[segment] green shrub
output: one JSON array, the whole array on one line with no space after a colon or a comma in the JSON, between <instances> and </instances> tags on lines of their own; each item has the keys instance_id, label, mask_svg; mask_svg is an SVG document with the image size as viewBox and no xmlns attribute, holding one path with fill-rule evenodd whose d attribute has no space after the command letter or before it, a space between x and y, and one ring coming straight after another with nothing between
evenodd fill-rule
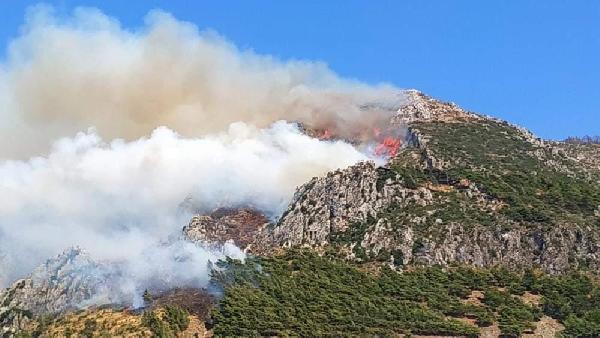
<instances>
[{"instance_id":1,"label":"green shrub","mask_svg":"<svg viewBox=\"0 0 600 338\"><path fill-rule=\"evenodd\" d=\"M165 315L164 319L169 325L172 331L177 332L183 331L187 329L189 325L189 312L177 306L166 305L165 310Z\"/></svg>"},{"instance_id":2,"label":"green shrub","mask_svg":"<svg viewBox=\"0 0 600 338\"><path fill-rule=\"evenodd\" d=\"M84 327L82 331L81 330L81 335L85 337L94 337L94 333L96 329L96 321L90 318L87 318L84 323Z\"/></svg>"},{"instance_id":3,"label":"green shrub","mask_svg":"<svg viewBox=\"0 0 600 338\"><path fill-rule=\"evenodd\" d=\"M150 329L150 330L156 337L167 338L174 338L175 335L167 323L166 323L159 317L155 311L144 311L142 318L142 325Z\"/></svg>"},{"instance_id":4,"label":"green shrub","mask_svg":"<svg viewBox=\"0 0 600 338\"><path fill-rule=\"evenodd\" d=\"M148 304L152 303L153 299L153 297L150 292L146 289L143 294L143 296L142 296L145 303Z\"/></svg>"},{"instance_id":5,"label":"green shrub","mask_svg":"<svg viewBox=\"0 0 600 338\"><path fill-rule=\"evenodd\" d=\"M566 337L587 337L591 338L600 336L600 309L596 309L586 313L583 317L578 317L574 315L569 315L564 323L565 327L563 334Z\"/></svg>"}]
</instances>

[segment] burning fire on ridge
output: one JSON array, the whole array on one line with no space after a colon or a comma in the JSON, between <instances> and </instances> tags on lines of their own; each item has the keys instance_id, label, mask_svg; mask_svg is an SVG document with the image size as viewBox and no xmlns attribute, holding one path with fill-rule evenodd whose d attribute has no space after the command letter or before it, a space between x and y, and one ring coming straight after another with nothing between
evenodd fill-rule
<instances>
[{"instance_id":1,"label":"burning fire on ridge","mask_svg":"<svg viewBox=\"0 0 600 338\"><path fill-rule=\"evenodd\" d=\"M403 143L402 129L399 126L389 125L384 128L374 127L371 129L366 129L362 132L349 139L340 136L333 131L333 128L327 127L319 130L309 131L304 127L303 130L308 134L320 140L328 141L329 140L343 140L355 145L374 145L372 152L373 155L390 159L396 156Z\"/></svg>"},{"instance_id":2,"label":"burning fire on ridge","mask_svg":"<svg viewBox=\"0 0 600 338\"><path fill-rule=\"evenodd\" d=\"M393 158L397 155L398 151L402 144L402 142L400 139L389 136L385 137L381 143L379 143L375 149L374 153L379 156L385 156L389 158Z\"/></svg>"}]
</instances>

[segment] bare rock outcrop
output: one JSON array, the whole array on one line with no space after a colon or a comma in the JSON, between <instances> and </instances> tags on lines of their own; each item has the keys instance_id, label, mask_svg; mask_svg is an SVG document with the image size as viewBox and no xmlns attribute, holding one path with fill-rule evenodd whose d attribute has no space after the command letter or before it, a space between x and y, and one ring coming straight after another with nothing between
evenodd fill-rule
<instances>
[{"instance_id":1,"label":"bare rock outcrop","mask_svg":"<svg viewBox=\"0 0 600 338\"><path fill-rule=\"evenodd\" d=\"M197 215L192 218L187 226L182 229L184 236L189 241L216 244L222 244L228 241L232 241L240 248L245 249L254 239L258 231L269 223L268 219L261 213L255 210L247 208L220 208L207 215Z\"/></svg>"},{"instance_id":2,"label":"bare rock outcrop","mask_svg":"<svg viewBox=\"0 0 600 338\"><path fill-rule=\"evenodd\" d=\"M454 263L465 264L482 267L503 266L510 269L541 268L549 273L562 273L573 269L584 268L597 271L600 267L600 237L592 227L565 225L547 230L542 228L532 229L521 227L506 229L501 225L485 226L481 225L469 226L460 223L440 224L443 235L419 234L414 226L399 226L386 219L381 219L376 226L369 228L363 240L357 244L373 256L379 256L381 252L401 252L402 262L393 262L397 265L411 264L440 265L444 266Z\"/></svg>"},{"instance_id":3,"label":"bare rock outcrop","mask_svg":"<svg viewBox=\"0 0 600 338\"><path fill-rule=\"evenodd\" d=\"M272 244L284 246L292 246L306 244L323 245L329 243L331 233L344 232L354 223L364 222L368 219L376 216L380 210L394 202L399 203L405 200L426 201L430 196L429 191L423 188L414 190L406 189L400 182L384 177L386 169L378 168L371 162L363 162L345 169L328 173L325 177L313 179L299 188L295 194L289 206L276 225L266 228L259 239L262 246Z\"/></svg>"},{"instance_id":4,"label":"bare rock outcrop","mask_svg":"<svg viewBox=\"0 0 600 338\"><path fill-rule=\"evenodd\" d=\"M398 109L396 116L393 118L392 123L400 124L398 123L410 124L414 122L428 122L432 121L441 122L449 122L479 120L481 116L464 110L454 103L443 102L430 97L416 90L407 90L404 92L407 99L407 103Z\"/></svg>"}]
</instances>

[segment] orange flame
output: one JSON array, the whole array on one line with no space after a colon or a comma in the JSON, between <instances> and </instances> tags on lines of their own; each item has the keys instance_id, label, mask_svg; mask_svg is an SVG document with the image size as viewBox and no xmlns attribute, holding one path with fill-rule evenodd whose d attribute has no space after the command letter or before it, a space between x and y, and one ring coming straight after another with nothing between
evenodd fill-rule
<instances>
[{"instance_id":1,"label":"orange flame","mask_svg":"<svg viewBox=\"0 0 600 338\"><path fill-rule=\"evenodd\" d=\"M396 156L400 147L402 143L401 140L390 136L384 138L382 142L375 148L375 154L379 156L384 155L388 156L388 157L392 158Z\"/></svg>"},{"instance_id":2,"label":"orange flame","mask_svg":"<svg viewBox=\"0 0 600 338\"><path fill-rule=\"evenodd\" d=\"M350 142L356 142L354 143L369 141L374 141L378 143L374 150L374 154L377 156L382 156L390 159L395 157L398 153L402 145L402 140L396 136L395 130L387 129L389 130L383 130L378 127L374 127L370 128L366 128L359 134L355 134L356 138L352 138ZM337 139L338 137L335 129L328 127L324 127L326 128L314 130L314 136L320 140L330 140Z\"/></svg>"},{"instance_id":3,"label":"orange flame","mask_svg":"<svg viewBox=\"0 0 600 338\"><path fill-rule=\"evenodd\" d=\"M327 128L322 131L322 133L317 137L321 140L328 140L332 138L333 136L333 134L329 128Z\"/></svg>"}]
</instances>

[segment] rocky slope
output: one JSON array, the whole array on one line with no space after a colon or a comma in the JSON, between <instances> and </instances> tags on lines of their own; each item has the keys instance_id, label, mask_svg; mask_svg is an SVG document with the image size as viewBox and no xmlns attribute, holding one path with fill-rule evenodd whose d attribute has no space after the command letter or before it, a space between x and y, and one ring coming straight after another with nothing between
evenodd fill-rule
<instances>
[{"instance_id":1,"label":"rocky slope","mask_svg":"<svg viewBox=\"0 0 600 338\"><path fill-rule=\"evenodd\" d=\"M144 322L142 314L151 311L155 312L159 316L170 307L185 310L189 319L189 327L176 335L183 337L202 336L204 331L203 321L207 316L214 303L214 297L202 289L188 288L167 290L153 295L144 294L145 312L130 310L132 304L122 303L120 291L112 289L105 281L110 278L109 274L113 273L109 266L94 262L86 252L78 248L71 248L44 263L25 279L18 280L0 294L0 337L11 337L25 332L30 335L44 337L69 336L73 334L80 336L124 336L147 337L154 336L151 326Z\"/></svg>"},{"instance_id":2,"label":"rocky slope","mask_svg":"<svg viewBox=\"0 0 600 338\"><path fill-rule=\"evenodd\" d=\"M9 288L0 294L0 336L8 335L15 332L24 327L40 314L58 313L96 302L91 297L100 294L99 290L103 287L102 267L90 259L86 253L78 248L72 248L51 259L34 271L29 277L17 281ZM103 303L110 303L111 299L105 299Z\"/></svg>"},{"instance_id":3,"label":"rocky slope","mask_svg":"<svg viewBox=\"0 0 600 338\"><path fill-rule=\"evenodd\" d=\"M600 187L597 177L600 168L594 161L600 154L590 147L580 149L561 143L540 140L527 131L502 121L464 111L455 105L437 101L411 90L411 103L399 110L394 123L407 124L409 129L405 147L387 168L375 168L373 164L364 163L314 179L299 188L287 210L276 225L264 228L254 246L256 252L268 252L271 247L307 246L320 247L330 246L342 252L347 258L363 261L379 260L388 261L397 267L408 264L438 264L465 263L479 266L540 267L549 272L560 272L576 268L600 269Z\"/></svg>"},{"instance_id":4,"label":"rocky slope","mask_svg":"<svg viewBox=\"0 0 600 338\"><path fill-rule=\"evenodd\" d=\"M207 215L195 215L190 221L188 225L183 228L183 234L186 239L195 242L218 244L222 244L228 241L232 241L237 246L244 249L253 241L258 231L270 222L263 214L253 209L247 208L220 208Z\"/></svg>"}]
</instances>

